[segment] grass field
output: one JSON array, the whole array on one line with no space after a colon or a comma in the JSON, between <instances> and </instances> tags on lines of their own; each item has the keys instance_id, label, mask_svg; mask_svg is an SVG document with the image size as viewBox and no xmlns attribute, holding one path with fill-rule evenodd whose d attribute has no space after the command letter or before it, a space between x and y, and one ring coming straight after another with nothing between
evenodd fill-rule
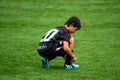
<instances>
[{"instance_id":1,"label":"grass field","mask_svg":"<svg viewBox=\"0 0 120 80\"><path fill-rule=\"evenodd\" d=\"M0 80L120 80L120 1L118 0L0 0ZM51 68L49 69L45 69L41 68L40 57L37 52L37 48L39 41L44 33L50 29L60 25L63 25L66 20L73 15L77 16L81 19L82 25L82 29L74 34L73 35L75 39L75 53L78 59L76 63L80 65L81 67L80 69L67 71L63 69L64 60L60 57L52 61L51 62Z\"/></svg>"}]
</instances>

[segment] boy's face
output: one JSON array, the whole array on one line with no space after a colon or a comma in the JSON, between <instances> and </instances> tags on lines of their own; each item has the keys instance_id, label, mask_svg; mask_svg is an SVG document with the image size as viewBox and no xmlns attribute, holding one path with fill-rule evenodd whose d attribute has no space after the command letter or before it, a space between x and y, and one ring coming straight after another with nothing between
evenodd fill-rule
<instances>
[{"instance_id":1,"label":"boy's face","mask_svg":"<svg viewBox=\"0 0 120 80\"><path fill-rule=\"evenodd\" d=\"M80 30L78 28L73 26L74 25L70 25L68 31L71 33L73 33L77 31L78 30Z\"/></svg>"}]
</instances>

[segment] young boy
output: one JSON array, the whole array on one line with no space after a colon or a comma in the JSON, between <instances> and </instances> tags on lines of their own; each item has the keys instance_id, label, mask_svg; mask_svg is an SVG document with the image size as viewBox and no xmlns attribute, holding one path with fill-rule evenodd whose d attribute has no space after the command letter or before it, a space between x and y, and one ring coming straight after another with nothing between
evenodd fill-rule
<instances>
[{"instance_id":1,"label":"young boy","mask_svg":"<svg viewBox=\"0 0 120 80\"><path fill-rule=\"evenodd\" d=\"M73 54L74 46L74 38L70 35L73 33L77 31L78 29L79 31L81 27L81 23L79 18L75 16L74 16L70 18L65 22L64 26L60 26L50 30L46 33L40 41L40 43L38 47L38 52L42 57L41 61L42 63L42 67L45 68L50 68L49 61L57 57L58 56L59 56L63 57L65 61L64 66L64 67L66 70L71 69L75 69L79 68L79 65L75 64L72 63L75 62L77 60L75 55Z\"/></svg>"}]
</instances>

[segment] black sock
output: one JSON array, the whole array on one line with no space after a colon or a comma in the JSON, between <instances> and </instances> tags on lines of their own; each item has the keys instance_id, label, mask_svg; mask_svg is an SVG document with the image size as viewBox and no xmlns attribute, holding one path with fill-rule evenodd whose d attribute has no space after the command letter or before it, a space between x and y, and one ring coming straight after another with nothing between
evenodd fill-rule
<instances>
[{"instance_id":1,"label":"black sock","mask_svg":"<svg viewBox=\"0 0 120 80\"><path fill-rule=\"evenodd\" d=\"M71 60L71 55L70 57L67 53L66 57L65 64L70 65L72 63ZM71 50L72 52L74 51L72 50Z\"/></svg>"},{"instance_id":2,"label":"black sock","mask_svg":"<svg viewBox=\"0 0 120 80\"><path fill-rule=\"evenodd\" d=\"M71 57L68 55L66 55L66 57L65 64L70 65L71 63Z\"/></svg>"}]
</instances>

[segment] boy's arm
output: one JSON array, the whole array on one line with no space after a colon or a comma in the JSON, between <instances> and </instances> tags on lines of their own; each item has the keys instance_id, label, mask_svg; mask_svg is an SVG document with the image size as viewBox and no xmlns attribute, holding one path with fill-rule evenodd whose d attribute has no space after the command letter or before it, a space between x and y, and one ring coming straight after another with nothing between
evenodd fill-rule
<instances>
[{"instance_id":1,"label":"boy's arm","mask_svg":"<svg viewBox=\"0 0 120 80\"><path fill-rule=\"evenodd\" d=\"M69 46L69 45L68 41L63 41L63 48L67 55L68 54L70 56L71 56L72 61L76 61L76 57L72 52Z\"/></svg>"}]
</instances>

